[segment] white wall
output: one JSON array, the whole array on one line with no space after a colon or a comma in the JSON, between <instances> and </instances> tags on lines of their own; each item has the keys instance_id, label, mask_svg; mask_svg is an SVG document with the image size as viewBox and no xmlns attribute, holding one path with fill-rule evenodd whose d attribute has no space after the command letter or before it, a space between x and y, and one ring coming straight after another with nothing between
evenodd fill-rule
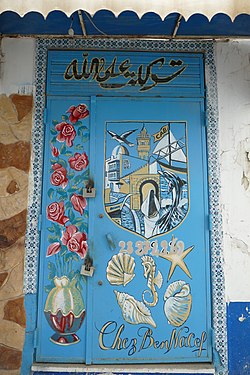
<instances>
[{"instance_id":1,"label":"white wall","mask_svg":"<svg viewBox=\"0 0 250 375\"><path fill-rule=\"evenodd\" d=\"M216 58L218 85L218 96L219 112L221 181L222 187L221 196L223 219L224 243L225 272L226 280L226 295L227 301L250 301L250 40L225 42L218 42L216 46Z\"/></svg>"},{"instance_id":2,"label":"white wall","mask_svg":"<svg viewBox=\"0 0 250 375\"><path fill-rule=\"evenodd\" d=\"M221 197L223 218L226 288L226 297L228 301L250 301L250 40L243 41L218 42L215 47L218 83L218 93L219 115L222 195ZM13 93L31 94L33 90L34 83L35 40L30 38L3 38L2 45L0 79L0 92L9 95Z\"/></svg>"},{"instance_id":3,"label":"white wall","mask_svg":"<svg viewBox=\"0 0 250 375\"><path fill-rule=\"evenodd\" d=\"M34 86L34 71L35 49L35 40L31 38L3 38L2 40L0 54L0 94L4 92L7 96L13 93L26 94L32 94Z\"/></svg>"}]
</instances>

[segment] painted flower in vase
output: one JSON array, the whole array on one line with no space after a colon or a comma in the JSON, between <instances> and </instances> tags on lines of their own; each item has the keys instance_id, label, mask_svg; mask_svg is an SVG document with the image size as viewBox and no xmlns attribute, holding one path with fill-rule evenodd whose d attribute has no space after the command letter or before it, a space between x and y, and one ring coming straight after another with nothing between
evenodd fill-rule
<instances>
[{"instance_id":1,"label":"painted flower in vase","mask_svg":"<svg viewBox=\"0 0 250 375\"><path fill-rule=\"evenodd\" d=\"M71 169L73 169L77 171L81 171L87 167L89 163L88 157L86 153L84 151L82 154L78 153L75 153L74 156L70 157L68 160L69 164Z\"/></svg>"},{"instance_id":2,"label":"painted flower in vase","mask_svg":"<svg viewBox=\"0 0 250 375\"><path fill-rule=\"evenodd\" d=\"M59 142L63 142L65 141L67 146L72 147L73 145L73 140L74 140L76 136L76 132L74 126L66 122L63 122L56 125L55 128L59 133L56 138Z\"/></svg>"},{"instance_id":3,"label":"painted flower in vase","mask_svg":"<svg viewBox=\"0 0 250 375\"><path fill-rule=\"evenodd\" d=\"M54 171L51 176L50 179L51 184L55 186L62 186L63 189L67 186L68 182L67 174L67 170L60 164L58 163L56 163L52 165L52 170Z\"/></svg>"},{"instance_id":4,"label":"painted flower in vase","mask_svg":"<svg viewBox=\"0 0 250 375\"><path fill-rule=\"evenodd\" d=\"M84 104L80 104L76 106L72 106L68 109L67 113L70 113L69 119L74 125L78 120L82 119L87 118L85 117L89 116L89 112L86 105Z\"/></svg>"}]
</instances>

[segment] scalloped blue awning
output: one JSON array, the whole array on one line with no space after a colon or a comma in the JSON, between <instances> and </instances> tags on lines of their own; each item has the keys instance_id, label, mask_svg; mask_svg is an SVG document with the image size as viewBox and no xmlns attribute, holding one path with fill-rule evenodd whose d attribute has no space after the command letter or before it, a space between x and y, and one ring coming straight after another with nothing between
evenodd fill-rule
<instances>
[{"instance_id":1,"label":"scalloped blue awning","mask_svg":"<svg viewBox=\"0 0 250 375\"><path fill-rule=\"evenodd\" d=\"M83 35L86 31L87 35L102 35L153 36L158 36L197 37L250 36L250 0L172 0L126 0L126 2L119 0L73 0L69 1L63 0L21 0L17 1L1 0L0 7L0 33L4 35L68 35L68 29L73 29L74 35Z\"/></svg>"}]
</instances>

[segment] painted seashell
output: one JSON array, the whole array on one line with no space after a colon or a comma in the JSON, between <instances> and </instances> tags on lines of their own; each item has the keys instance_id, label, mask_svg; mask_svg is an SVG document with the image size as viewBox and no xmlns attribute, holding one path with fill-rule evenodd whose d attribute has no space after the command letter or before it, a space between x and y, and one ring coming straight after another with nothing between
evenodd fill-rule
<instances>
[{"instance_id":1,"label":"painted seashell","mask_svg":"<svg viewBox=\"0 0 250 375\"><path fill-rule=\"evenodd\" d=\"M190 291L190 285L183 281L179 280L170 284L166 290L164 297L165 302L164 307L164 311L169 323L174 326L178 327L185 323L188 318L190 314L192 302L192 297Z\"/></svg>"},{"instance_id":2,"label":"painted seashell","mask_svg":"<svg viewBox=\"0 0 250 375\"><path fill-rule=\"evenodd\" d=\"M126 253L121 253L114 255L109 262L107 268L107 278L111 285L121 285L125 286L126 285L133 279L135 275L134 270L135 266L135 262L133 257Z\"/></svg>"},{"instance_id":3,"label":"painted seashell","mask_svg":"<svg viewBox=\"0 0 250 375\"><path fill-rule=\"evenodd\" d=\"M131 324L138 324L142 323L149 324L155 328L156 328L156 324L151 316L151 314L150 310L146 307L144 303L136 300L134 297L128 294L122 292L114 291L115 294L119 305L122 311L122 314L125 321Z\"/></svg>"}]
</instances>

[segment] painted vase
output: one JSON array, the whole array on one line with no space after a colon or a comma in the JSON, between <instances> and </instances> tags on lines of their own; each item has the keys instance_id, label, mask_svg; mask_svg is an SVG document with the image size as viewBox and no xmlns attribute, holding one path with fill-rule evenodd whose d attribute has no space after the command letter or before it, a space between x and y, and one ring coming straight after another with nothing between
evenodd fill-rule
<instances>
[{"instance_id":1,"label":"painted vase","mask_svg":"<svg viewBox=\"0 0 250 375\"><path fill-rule=\"evenodd\" d=\"M61 345L71 345L79 342L80 340L76 333L82 325L85 315L85 309L83 299L81 293L77 288L75 278L71 281L65 276L59 277L55 277L54 280L55 287L50 292L47 298L44 310L46 318L51 328L56 332L50 339L53 343Z\"/></svg>"}]
</instances>

